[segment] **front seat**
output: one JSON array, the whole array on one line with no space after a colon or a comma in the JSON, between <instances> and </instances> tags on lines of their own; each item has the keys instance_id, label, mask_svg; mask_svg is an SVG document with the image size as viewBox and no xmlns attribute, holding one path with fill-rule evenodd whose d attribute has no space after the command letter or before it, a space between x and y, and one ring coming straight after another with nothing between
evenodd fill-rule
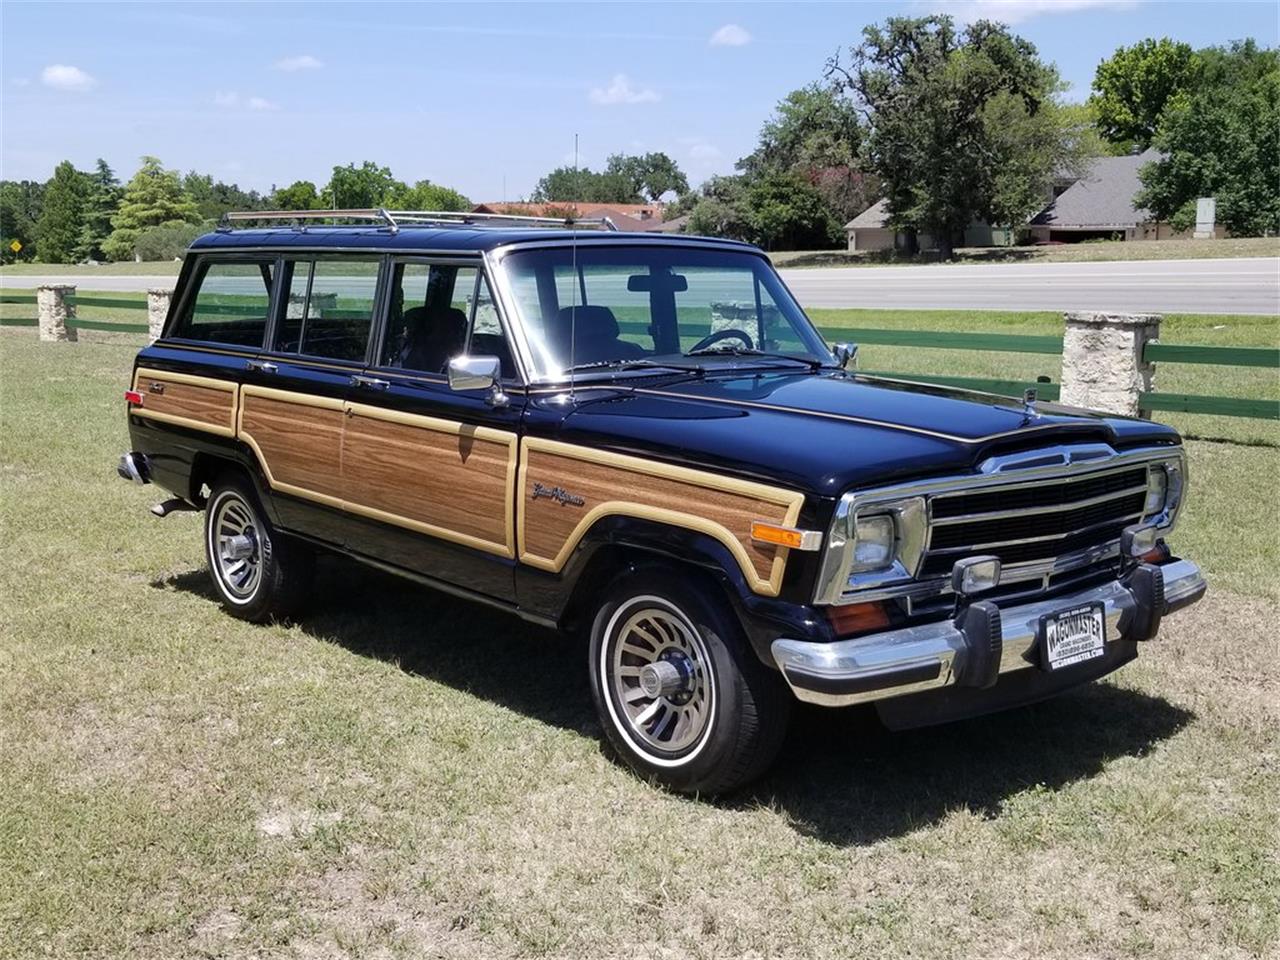
<instances>
[{"instance_id":1,"label":"front seat","mask_svg":"<svg viewBox=\"0 0 1280 960\"><path fill-rule=\"evenodd\" d=\"M638 344L619 339L620 328L615 315L608 307L594 305L585 305L559 309L556 322L556 346L560 353L560 361L567 366L571 361L577 364L603 361L640 359L646 356L645 350ZM574 347L570 350L571 335Z\"/></svg>"},{"instance_id":2,"label":"front seat","mask_svg":"<svg viewBox=\"0 0 1280 960\"><path fill-rule=\"evenodd\" d=\"M404 321L408 341L401 362L403 368L441 374L445 371L449 360L463 352L466 340L467 320L465 313L457 308L432 309L427 307L416 307L405 312Z\"/></svg>"}]
</instances>

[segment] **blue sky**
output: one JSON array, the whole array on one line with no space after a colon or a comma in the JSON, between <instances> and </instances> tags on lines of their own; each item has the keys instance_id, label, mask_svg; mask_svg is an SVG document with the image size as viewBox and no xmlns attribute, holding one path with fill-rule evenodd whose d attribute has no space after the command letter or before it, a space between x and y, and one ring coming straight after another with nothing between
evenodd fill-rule
<instances>
[{"instance_id":1,"label":"blue sky","mask_svg":"<svg viewBox=\"0 0 1280 960\"><path fill-rule=\"evenodd\" d=\"M87 169L102 155L126 178L142 154L157 154L170 168L193 169L261 190L301 178L325 183L333 164L370 159L389 166L401 180L431 179L460 189L474 200L516 199L529 193L542 173L572 158L573 135L579 133L583 165L600 166L608 153L664 150L676 159L695 184L716 173L732 172L733 161L751 150L762 122L785 93L820 77L825 58L857 41L862 27L890 16L944 10L962 20L985 16L1007 21L1059 67L1074 100L1086 97L1096 64L1120 45L1163 34L1201 46L1251 36L1267 46L1280 43L1275 2L1161 2L1157 0L910 0L894 3L512 3L504 4L26 3L7 0L0 7L0 176L45 179L62 158Z\"/></svg>"}]
</instances>

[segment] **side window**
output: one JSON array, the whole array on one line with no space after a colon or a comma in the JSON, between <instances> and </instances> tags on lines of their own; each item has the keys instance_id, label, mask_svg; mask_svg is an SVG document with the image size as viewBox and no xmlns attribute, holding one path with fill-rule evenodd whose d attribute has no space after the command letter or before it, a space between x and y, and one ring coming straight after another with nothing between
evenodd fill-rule
<instances>
[{"instance_id":1,"label":"side window","mask_svg":"<svg viewBox=\"0 0 1280 960\"><path fill-rule=\"evenodd\" d=\"M269 310L275 261L243 262L212 261L198 268L194 283L196 287L194 296L190 298L172 333L175 337L257 348L262 347Z\"/></svg>"},{"instance_id":2,"label":"side window","mask_svg":"<svg viewBox=\"0 0 1280 960\"><path fill-rule=\"evenodd\" d=\"M451 264L407 263L396 263L393 269L388 327L383 342L380 365L421 373L441 374L446 371L449 360L467 351L470 341L470 352L499 356L503 360L504 375L514 375L514 370L489 289L478 268Z\"/></svg>"},{"instance_id":3,"label":"side window","mask_svg":"<svg viewBox=\"0 0 1280 960\"><path fill-rule=\"evenodd\" d=\"M276 336L275 349L279 351L340 360L359 361L364 359L375 307L380 260L373 258L343 258L287 262L288 294Z\"/></svg>"}]
</instances>

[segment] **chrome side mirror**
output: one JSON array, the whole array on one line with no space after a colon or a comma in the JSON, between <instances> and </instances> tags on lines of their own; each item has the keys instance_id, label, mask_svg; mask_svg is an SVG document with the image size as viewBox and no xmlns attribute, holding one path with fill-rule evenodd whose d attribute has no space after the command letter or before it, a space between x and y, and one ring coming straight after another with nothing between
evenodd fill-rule
<instances>
[{"instance_id":1,"label":"chrome side mirror","mask_svg":"<svg viewBox=\"0 0 1280 960\"><path fill-rule=\"evenodd\" d=\"M857 357L858 345L854 343L838 343L833 346L832 352L837 362L842 369L857 369Z\"/></svg>"},{"instance_id":2,"label":"chrome side mirror","mask_svg":"<svg viewBox=\"0 0 1280 960\"><path fill-rule=\"evenodd\" d=\"M449 388L454 391L489 390L489 395L486 402L495 407L506 406L509 401L499 384L501 372L501 363L499 358L494 356L476 356L460 355L449 359L447 371Z\"/></svg>"}]
</instances>

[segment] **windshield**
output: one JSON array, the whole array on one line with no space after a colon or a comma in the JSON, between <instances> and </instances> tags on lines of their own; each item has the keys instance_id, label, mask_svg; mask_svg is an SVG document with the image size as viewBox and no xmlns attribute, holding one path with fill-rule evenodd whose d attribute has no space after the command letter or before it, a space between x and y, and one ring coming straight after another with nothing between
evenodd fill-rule
<instances>
[{"instance_id":1,"label":"windshield","mask_svg":"<svg viewBox=\"0 0 1280 960\"><path fill-rule=\"evenodd\" d=\"M765 259L751 254L675 246L652 247L598 246L588 244L511 252L501 262L529 344L533 380L560 380L570 369L651 368L667 363L689 368L691 355L700 362L719 353L740 357L740 362L787 363L787 358L828 363L833 359L825 345Z\"/></svg>"}]
</instances>

